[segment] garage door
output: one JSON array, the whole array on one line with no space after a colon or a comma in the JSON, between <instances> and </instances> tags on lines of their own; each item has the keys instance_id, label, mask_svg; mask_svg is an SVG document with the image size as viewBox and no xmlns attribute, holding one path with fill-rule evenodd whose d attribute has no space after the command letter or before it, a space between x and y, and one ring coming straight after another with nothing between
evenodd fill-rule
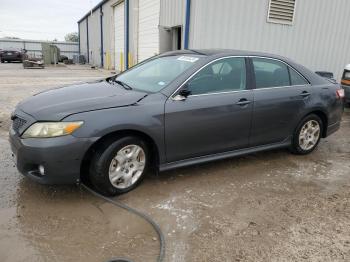
<instances>
[{"instance_id":1,"label":"garage door","mask_svg":"<svg viewBox=\"0 0 350 262\"><path fill-rule=\"evenodd\" d=\"M140 62L154 55L159 53L159 31L158 27L159 23L160 0L139 0L139 22L138 45L138 61Z\"/></svg>"},{"instance_id":2,"label":"garage door","mask_svg":"<svg viewBox=\"0 0 350 262\"><path fill-rule=\"evenodd\" d=\"M115 50L115 70L119 71L123 71L125 67L124 68L125 60L124 48L125 38L124 16L124 2L123 2L114 7L114 22Z\"/></svg>"}]
</instances>

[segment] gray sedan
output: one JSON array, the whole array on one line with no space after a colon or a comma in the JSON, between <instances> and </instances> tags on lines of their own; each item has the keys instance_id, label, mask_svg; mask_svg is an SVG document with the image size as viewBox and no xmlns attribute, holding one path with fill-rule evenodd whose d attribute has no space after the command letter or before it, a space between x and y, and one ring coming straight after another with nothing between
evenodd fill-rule
<instances>
[{"instance_id":1,"label":"gray sedan","mask_svg":"<svg viewBox=\"0 0 350 262\"><path fill-rule=\"evenodd\" d=\"M19 103L12 115L12 126L10 130L10 141L18 169L23 174L41 183L50 184L66 184L87 181L103 194L113 195L127 192L136 187L148 171L161 171L270 149L288 148L295 154L308 154L316 148L321 138L327 137L339 129L343 110L344 90L337 84L332 83L293 61L279 56L261 53L226 50L187 50L166 53L150 59L118 75L99 81L49 90L35 95Z\"/></svg>"}]
</instances>

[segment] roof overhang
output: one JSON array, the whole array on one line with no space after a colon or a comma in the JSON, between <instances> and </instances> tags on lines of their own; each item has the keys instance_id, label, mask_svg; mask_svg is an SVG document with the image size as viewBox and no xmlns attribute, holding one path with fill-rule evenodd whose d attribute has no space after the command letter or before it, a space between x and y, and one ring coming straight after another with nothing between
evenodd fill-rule
<instances>
[{"instance_id":1,"label":"roof overhang","mask_svg":"<svg viewBox=\"0 0 350 262\"><path fill-rule=\"evenodd\" d=\"M103 0L100 2L94 7L84 16L77 22L78 24L85 20L90 14L98 9L102 6L107 2L110 0Z\"/></svg>"}]
</instances>

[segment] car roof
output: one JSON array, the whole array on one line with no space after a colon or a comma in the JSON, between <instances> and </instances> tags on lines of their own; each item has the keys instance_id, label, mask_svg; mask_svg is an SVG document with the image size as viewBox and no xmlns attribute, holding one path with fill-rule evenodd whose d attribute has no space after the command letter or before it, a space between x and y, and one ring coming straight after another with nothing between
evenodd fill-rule
<instances>
[{"instance_id":1,"label":"car roof","mask_svg":"<svg viewBox=\"0 0 350 262\"><path fill-rule=\"evenodd\" d=\"M285 60L289 60L287 58L277 55L269 53L243 50L227 49L188 49L186 50L180 50L167 52L162 54L162 55L166 56L171 55L177 55L190 54L208 56L218 57L225 56L257 56L268 57Z\"/></svg>"},{"instance_id":2,"label":"car roof","mask_svg":"<svg viewBox=\"0 0 350 262\"><path fill-rule=\"evenodd\" d=\"M291 66L304 76L311 84L316 85L329 84L329 82L322 77L298 63L297 63L291 59L282 56L269 53L242 50L226 49L189 49L185 50L180 50L167 52L160 55L158 57L170 56L181 55L190 55L203 56L213 60L217 58L228 56L242 56L246 57L253 56L271 58L280 60L286 63Z\"/></svg>"}]
</instances>

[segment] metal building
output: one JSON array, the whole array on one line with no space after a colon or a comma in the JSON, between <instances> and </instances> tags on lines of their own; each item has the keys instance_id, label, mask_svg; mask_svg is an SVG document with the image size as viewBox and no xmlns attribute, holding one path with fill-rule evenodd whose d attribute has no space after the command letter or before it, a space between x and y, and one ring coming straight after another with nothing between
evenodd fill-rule
<instances>
[{"instance_id":1,"label":"metal building","mask_svg":"<svg viewBox=\"0 0 350 262\"><path fill-rule=\"evenodd\" d=\"M87 61L91 64L109 69L123 70L149 57L159 53L159 30L160 0L104 0L96 6L81 19L78 21L80 45L80 53L86 57Z\"/></svg>"},{"instance_id":2,"label":"metal building","mask_svg":"<svg viewBox=\"0 0 350 262\"><path fill-rule=\"evenodd\" d=\"M0 49L14 48L17 49L26 49L28 54L33 57L40 57L42 54L42 43L54 44L55 45L60 49L60 54L66 56L71 59L73 58L73 55L78 55L79 53L79 46L76 42L48 41L32 40L14 39L0 38Z\"/></svg>"},{"instance_id":3,"label":"metal building","mask_svg":"<svg viewBox=\"0 0 350 262\"><path fill-rule=\"evenodd\" d=\"M215 1L211 0L104 0L79 21L80 41L80 52L88 58L89 63L111 69L122 70L149 57L164 51L187 48L193 49L208 48L227 48L269 52L289 57L313 70L332 71L339 80L344 66L350 62L350 53L347 49L350 45L349 15L350 1L346 0L222 0Z\"/></svg>"}]
</instances>

